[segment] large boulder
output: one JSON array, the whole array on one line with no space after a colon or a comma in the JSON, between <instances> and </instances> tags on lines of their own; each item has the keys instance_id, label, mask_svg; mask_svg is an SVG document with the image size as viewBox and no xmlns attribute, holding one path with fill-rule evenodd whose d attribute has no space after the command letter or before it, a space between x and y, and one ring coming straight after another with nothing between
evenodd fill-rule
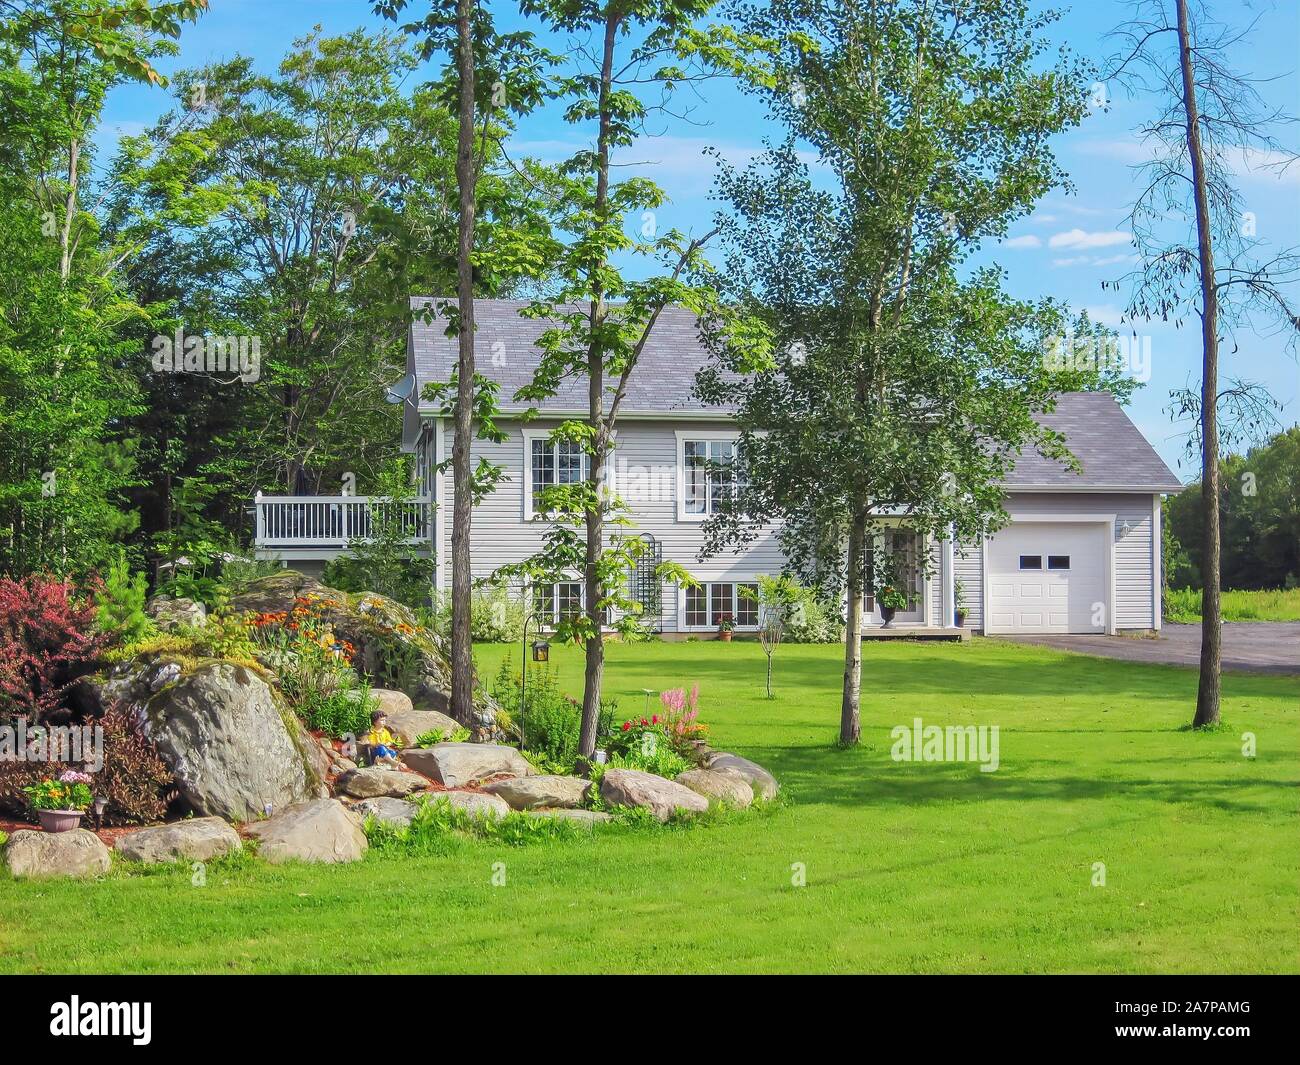
<instances>
[{"instance_id":1,"label":"large boulder","mask_svg":"<svg viewBox=\"0 0 1300 1065\"><path fill-rule=\"evenodd\" d=\"M11 836L4 850L4 860L13 877L85 877L107 873L111 863L109 850L94 833L83 829L54 834L21 829Z\"/></svg>"},{"instance_id":2,"label":"large boulder","mask_svg":"<svg viewBox=\"0 0 1300 1065\"><path fill-rule=\"evenodd\" d=\"M499 818L507 816L511 811L509 804L497 796L485 793L465 791L448 791L429 795L428 800L435 802L446 800L452 807L461 811L476 819Z\"/></svg>"},{"instance_id":3,"label":"large boulder","mask_svg":"<svg viewBox=\"0 0 1300 1065\"><path fill-rule=\"evenodd\" d=\"M402 761L413 769L450 788L459 788L498 775L525 776L534 775L535 770L515 748L501 745L461 742L443 742L428 748L405 749L401 754Z\"/></svg>"},{"instance_id":4,"label":"large boulder","mask_svg":"<svg viewBox=\"0 0 1300 1065\"><path fill-rule=\"evenodd\" d=\"M182 861L208 861L240 850L242 846L239 836L225 821L215 817L181 820L171 824L141 829L118 838L114 848L118 855L127 860L149 863Z\"/></svg>"},{"instance_id":5,"label":"large boulder","mask_svg":"<svg viewBox=\"0 0 1300 1065\"><path fill-rule=\"evenodd\" d=\"M116 689L119 682L127 701L142 717L144 729L171 770L184 799L196 814L243 821L260 815L268 803L277 809L316 794L321 782L306 760L310 738L269 681L247 666L220 660L200 660L196 666L173 661L136 662L125 676L114 675L108 687Z\"/></svg>"},{"instance_id":6,"label":"large boulder","mask_svg":"<svg viewBox=\"0 0 1300 1065\"><path fill-rule=\"evenodd\" d=\"M659 821L667 821L675 811L680 810L690 813L702 813L708 809L709 804L706 798L685 786L647 772L628 769L610 769L605 772L601 782L601 796L609 805L647 808Z\"/></svg>"},{"instance_id":7,"label":"large boulder","mask_svg":"<svg viewBox=\"0 0 1300 1065\"><path fill-rule=\"evenodd\" d=\"M444 714L450 709L451 667L439 636L419 623L412 611L397 602L372 592L351 594L336 590L296 571L287 570L253 581L229 603L233 612L273 613L291 610L299 597L312 597L336 635L351 642L357 649L356 666L386 684L396 683L392 663L403 662L403 687L414 700ZM474 716L469 726L474 740L486 743L501 736L496 721L496 704L478 684L474 692Z\"/></svg>"},{"instance_id":8,"label":"large boulder","mask_svg":"<svg viewBox=\"0 0 1300 1065\"><path fill-rule=\"evenodd\" d=\"M754 795L752 786L744 776L731 770L721 769L716 770L697 768L682 772L677 778L677 782L707 798L725 805L747 807L752 804Z\"/></svg>"},{"instance_id":9,"label":"large boulder","mask_svg":"<svg viewBox=\"0 0 1300 1065\"><path fill-rule=\"evenodd\" d=\"M171 631L182 626L199 627L206 623L207 615L206 607L200 602L184 597L173 597L166 595L158 595L148 600L144 608L145 612L162 632Z\"/></svg>"},{"instance_id":10,"label":"large boulder","mask_svg":"<svg viewBox=\"0 0 1300 1065\"><path fill-rule=\"evenodd\" d=\"M316 863L342 863L360 860L368 846L360 818L336 800L324 799L294 805L265 821L249 825L247 831L260 840L259 855L275 865L294 860Z\"/></svg>"},{"instance_id":11,"label":"large boulder","mask_svg":"<svg viewBox=\"0 0 1300 1065\"><path fill-rule=\"evenodd\" d=\"M365 799L384 797L403 798L427 787L427 781L417 774L377 766L352 769L343 773L335 782L335 790L354 798Z\"/></svg>"},{"instance_id":12,"label":"large boulder","mask_svg":"<svg viewBox=\"0 0 1300 1065\"><path fill-rule=\"evenodd\" d=\"M515 810L528 810L541 807L558 808L575 808L581 806L591 787L591 781L573 776L536 775L509 779L486 784L484 791L502 798Z\"/></svg>"},{"instance_id":13,"label":"large boulder","mask_svg":"<svg viewBox=\"0 0 1300 1065\"><path fill-rule=\"evenodd\" d=\"M421 737L429 733L434 733L443 738L453 735L460 726L454 719L445 714L435 710L406 709L388 713L388 728L397 736L401 737L407 745L414 746Z\"/></svg>"},{"instance_id":14,"label":"large boulder","mask_svg":"<svg viewBox=\"0 0 1300 1065\"><path fill-rule=\"evenodd\" d=\"M744 778L763 801L776 798L779 788L777 781L768 771L758 764L736 755L726 752L713 752L706 757L702 767L709 770L723 770L733 772Z\"/></svg>"}]
</instances>

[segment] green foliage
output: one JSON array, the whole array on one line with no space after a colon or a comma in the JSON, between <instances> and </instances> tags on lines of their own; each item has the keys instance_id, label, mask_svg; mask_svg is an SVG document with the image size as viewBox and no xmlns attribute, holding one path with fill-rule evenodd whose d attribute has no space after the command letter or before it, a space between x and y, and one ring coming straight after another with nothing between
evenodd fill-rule
<instances>
[{"instance_id":1,"label":"green foliage","mask_svg":"<svg viewBox=\"0 0 1300 1065\"><path fill-rule=\"evenodd\" d=\"M1281 590L1226 590L1221 592L1221 618L1227 622L1300 622L1300 589L1290 588ZM1195 624L1201 621L1201 589L1166 589L1164 599L1164 617L1169 622Z\"/></svg>"},{"instance_id":2,"label":"green foliage","mask_svg":"<svg viewBox=\"0 0 1300 1065\"><path fill-rule=\"evenodd\" d=\"M88 774L66 770L55 778L46 778L23 789L31 810L86 810L94 799L89 785L92 779Z\"/></svg>"},{"instance_id":3,"label":"green foliage","mask_svg":"<svg viewBox=\"0 0 1300 1065\"><path fill-rule=\"evenodd\" d=\"M428 748L443 742L467 742L471 735L470 730L461 726L446 734L438 730L431 730L421 734L415 739L414 746L420 748Z\"/></svg>"},{"instance_id":4,"label":"green foliage","mask_svg":"<svg viewBox=\"0 0 1300 1065\"><path fill-rule=\"evenodd\" d=\"M510 716L510 720L522 729L525 754L545 771L571 772L578 754L581 725L581 704L558 690L558 676L549 665L530 665L527 672L526 709L521 715L521 674L504 658L491 686L492 696ZM610 735L617 706L616 701L604 701L598 720L598 736Z\"/></svg>"},{"instance_id":5,"label":"green foliage","mask_svg":"<svg viewBox=\"0 0 1300 1065\"><path fill-rule=\"evenodd\" d=\"M566 820L532 816L519 812L512 812L504 817L475 817L441 799L421 799L419 811L404 831L371 818L367 820L366 831L373 848L380 852L399 852L409 855L455 853L465 840L476 839L517 847L537 843L579 839L588 833Z\"/></svg>"},{"instance_id":6,"label":"green foliage","mask_svg":"<svg viewBox=\"0 0 1300 1065\"><path fill-rule=\"evenodd\" d=\"M295 708L310 730L323 733L335 739L350 735L360 737L369 731L371 726L371 712L377 704L370 696L368 686L363 684L357 687L341 686L327 693L316 690L310 691L297 703Z\"/></svg>"},{"instance_id":7,"label":"green foliage","mask_svg":"<svg viewBox=\"0 0 1300 1065\"><path fill-rule=\"evenodd\" d=\"M97 610L96 623L101 630L112 635L117 643L132 643L140 640L155 632L155 626L143 609L147 600L147 581L143 573L132 574L125 552L119 552L105 571L95 597Z\"/></svg>"},{"instance_id":8,"label":"green foliage","mask_svg":"<svg viewBox=\"0 0 1300 1065\"><path fill-rule=\"evenodd\" d=\"M1220 462L1220 519L1222 534L1222 587L1253 590L1295 587L1300 580L1300 427L1292 427L1242 455L1231 455ZM1178 494L1168 497L1164 504L1167 582L1171 588L1199 588L1204 524L1200 485L1197 481Z\"/></svg>"},{"instance_id":9,"label":"green foliage","mask_svg":"<svg viewBox=\"0 0 1300 1065\"><path fill-rule=\"evenodd\" d=\"M841 612L837 604L828 601L811 592L794 607L786 626L785 639L791 643L808 644L840 643L844 638L844 626Z\"/></svg>"}]
</instances>

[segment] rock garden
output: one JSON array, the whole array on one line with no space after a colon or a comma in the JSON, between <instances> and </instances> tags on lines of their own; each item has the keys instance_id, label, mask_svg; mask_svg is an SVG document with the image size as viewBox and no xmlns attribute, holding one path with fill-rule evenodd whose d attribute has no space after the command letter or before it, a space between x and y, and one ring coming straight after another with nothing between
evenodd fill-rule
<instances>
[{"instance_id":1,"label":"rock garden","mask_svg":"<svg viewBox=\"0 0 1300 1065\"><path fill-rule=\"evenodd\" d=\"M0 725L9 744L0 746L0 809L6 816L3 862L14 877L93 876L136 863L205 862L243 853L261 861L334 863L359 861L371 846L398 852L456 835L519 843L734 815L777 798L778 783L762 766L712 747L697 711L698 688L665 690L653 712L626 718L613 703L602 708L599 749L592 765L576 758L580 710L545 667L529 666L525 701L521 675L504 665L489 685L477 685L473 719L462 724L449 717L450 669L439 637L408 608L375 593L343 593L290 570L246 581L213 610L186 599L155 598L147 604L148 623L127 636L104 624L93 595L44 578L2 583L12 623L0 636ZM398 752L389 765L374 761L370 733L378 710Z\"/></svg>"}]
</instances>

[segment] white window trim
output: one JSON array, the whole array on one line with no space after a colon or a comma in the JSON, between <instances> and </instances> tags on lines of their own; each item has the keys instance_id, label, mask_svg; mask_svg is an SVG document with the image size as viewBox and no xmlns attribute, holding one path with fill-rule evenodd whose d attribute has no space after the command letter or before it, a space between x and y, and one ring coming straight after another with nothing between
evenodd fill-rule
<instances>
[{"instance_id":1,"label":"white window trim","mask_svg":"<svg viewBox=\"0 0 1300 1065\"><path fill-rule=\"evenodd\" d=\"M687 602L689 590L683 586L678 589L677 601L678 605L678 630L682 632L695 633L717 631L717 625L710 623L692 626L687 624ZM707 613L707 598L709 586L715 584L730 584L736 589L742 584L760 585L758 577L723 577L698 578L700 585L705 589ZM756 632L760 626L756 623L752 625L735 624L735 630L742 632ZM738 608L739 596L738 589L733 591L733 603ZM733 608L733 615L739 611ZM754 607L758 609L757 600Z\"/></svg>"},{"instance_id":2,"label":"white window trim","mask_svg":"<svg viewBox=\"0 0 1300 1065\"><path fill-rule=\"evenodd\" d=\"M532 473L531 465L532 443L536 440L548 441L554 429L523 429L521 470L522 492L522 520L526 523L551 521L555 520L554 512L534 513L533 508ZM616 490L615 477L615 462L606 462L605 470L604 489L607 495L612 497Z\"/></svg>"},{"instance_id":3,"label":"white window trim","mask_svg":"<svg viewBox=\"0 0 1300 1065\"><path fill-rule=\"evenodd\" d=\"M678 522L701 523L713 515L707 513L699 514L688 513L685 509L686 496L685 487L685 462L684 449L686 441L723 442L734 442L740 440L741 432L732 430L675 430L677 475L676 506Z\"/></svg>"}]
</instances>

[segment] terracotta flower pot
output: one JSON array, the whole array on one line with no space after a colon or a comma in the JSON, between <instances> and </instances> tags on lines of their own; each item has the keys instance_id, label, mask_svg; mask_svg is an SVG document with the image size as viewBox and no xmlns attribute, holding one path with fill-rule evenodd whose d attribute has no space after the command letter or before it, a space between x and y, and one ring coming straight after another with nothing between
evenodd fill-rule
<instances>
[{"instance_id":1,"label":"terracotta flower pot","mask_svg":"<svg viewBox=\"0 0 1300 1065\"><path fill-rule=\"evenodd\" d=\"M43 830L48 833L59 833L73 830L79 827L85 812L78 810L49 810L43 809L37 811L38 819Z\"/></svg>"},{"instance_id":2,"label":"terracotta flower pot","mask_svg":"<svg viewBox=\"0 0 1300 1065\"><path fill-rule=\"evenodd\" d=\"M731 642L734 633L730 630L720 630L718 636L719 640L723 642Z\"/></svg>"}]
</instances>

